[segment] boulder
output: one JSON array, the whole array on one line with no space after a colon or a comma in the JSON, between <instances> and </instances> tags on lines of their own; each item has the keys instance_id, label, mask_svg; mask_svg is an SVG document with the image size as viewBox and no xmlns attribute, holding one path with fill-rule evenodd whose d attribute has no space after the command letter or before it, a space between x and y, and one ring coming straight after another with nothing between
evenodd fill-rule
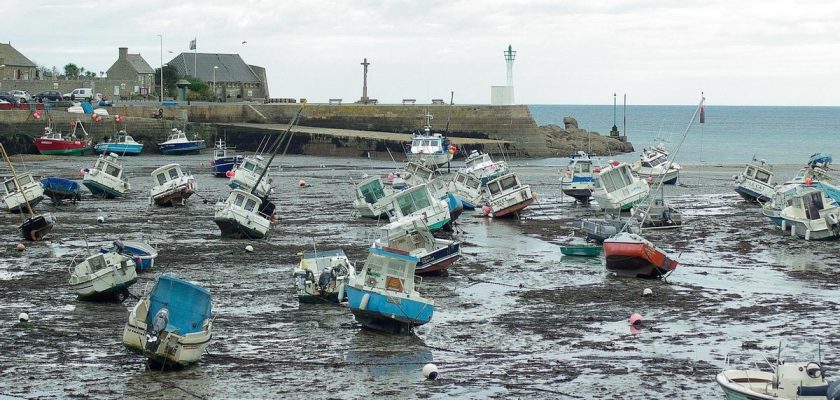
<instances>
[{"instance_id":1,"label":"boulder","mask_svg":"<svg viewBox=\"0 0 840 400\"><path fill-rule=\"evenodd\" d=\"M565 127L566 130L573 129L579 129L577 120L574 118L569 116L565 116L563 120Z\"/></svg>"}]
</instances>

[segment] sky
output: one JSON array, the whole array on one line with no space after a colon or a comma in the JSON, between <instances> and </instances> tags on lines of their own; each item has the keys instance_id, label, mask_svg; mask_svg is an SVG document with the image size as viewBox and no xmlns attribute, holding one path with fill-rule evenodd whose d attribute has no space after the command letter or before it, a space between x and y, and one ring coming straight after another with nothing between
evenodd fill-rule
<instances>
[{"instance_id":1,"label":"sky","mask_svg":"<svg viewBox=\"0 0 840 400\"><path fill-rule=\"evenodd\" d=\"M382 103L398 103L409 97L425 104L435 98L448 100L452 91L457 104L489 104L490 86L506 84L506 68L503 52L510 44L517 53L513 68L516 104L612 104L613 93L626 94L629 104L693 104L703 90L711 105L837 105L840 101L840 1L708 0L469 0L375 1L371 0L221 1L212 0L75 2L46 0L27 3L4 1L1 41L10 43L37 64L60 69L69 61L93 71L106 71L116 60L118 47L128 47L130 53L140 53L154 68L161 64L161 38L165 63L186 50L194 37L201 53L239 53L248 64L266 67L271 97L307 98L311 102L325 102L334 97L351 103L362 95L362 58L369 60L368 94Z\"/></svg>"}]
</instances>

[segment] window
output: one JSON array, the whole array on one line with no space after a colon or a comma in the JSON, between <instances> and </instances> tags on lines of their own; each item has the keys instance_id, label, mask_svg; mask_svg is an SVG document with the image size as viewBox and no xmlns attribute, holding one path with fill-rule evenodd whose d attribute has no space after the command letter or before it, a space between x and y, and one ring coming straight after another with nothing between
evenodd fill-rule
<instances>
[{"instance_id":1,"label":"window","mask_svg":"<svg viewBox=\"0 0 840 400\"><path fill-rule=\"evenodd\" d=\"M492 182L488 184L488 190L489 188L491 194L494 195L500 192L502 190L501 189L498 182Z\"/></svg>"},{"instance_id":2,"label":"window","mask_svg":"<svg viewBox=\"0 0 840 400\"><path fill-rule=\"evenodd\" d=\"M234 202L235 205L241 207L245 199L243 195L239 194L238 194Z\"/></svg>"},{"instance_id":3,"label":"window","mask_svg":"<svg viewBox=\"0 0 840 400\"><path fill-rule=\"evenodd\" d=\"M622 187L622 188L629 185L633 182L631 172L629 171L629 167L625 166L619 170L620 175L622 180L622 184L618 185L618 181L617 183L617 187Z\"/></svg>"},{"instance_id":4,"label":"window","mask_svg":"<svg viewBox=\"0 0 840 400\"><path fill-rule=\"evenodd\" d=\"M499 182L502 188L502 190L505 190L513 188L517 186L517 182L516 177L515 175L510 175Z\"/></svg>"},{"instance_id":5,"label":"window","mask_svg":"<svg viewBox=\"0 0 840 400\"><path fill-rule=\"evenodd\" d=\"M161 185L162 185L167 181L166 178L165 174L161 173L157 175L158 184Z\"/></svg>"},{"instance_id":6,"label":"window","mask_svg":"<svg viewBox=\"0 0 840 400\"><path fill-rule=\"evenodd\" d=\"M252 199L248 199L245 204L244 209L247 211L252 212L256 206L256 202Z\"/></svg>"},{"instance_id":7,"label":"window","mask_svg":"<svg viewBox=\"0 0 840 400\"><path fill-rule=\"evenodd\" d=\"M95 272L100 270L106 267L107 265L106 263L103 255L98 255L98 256L91 258L88 262L91 272Z\"/></svg>"},{"instance_id":8,"label":"window","mask_svg":"<svg viewBox=\"0 0 840 400\"><path fill-rule=\"evenodd\" d=\"M359 189L361 193L367 203L373 204L381 198L385 197L384 190L379 180L376 180L364 185Z\"/></svg>"},{"instance_id":9,"label":"window","mask_svg":"<svg viewBox=\"0 0 840 400\"><path fill-rule=\"evenodd\" d=\"M177 168L174 168L169 170L169 175L172 180L176 179L180 176L179 175Z\"/></svg>"},{"instance_id":10,"label":"window","mask_svg":"<svg viewBox=\"0 0 840 400\"><path fill-rule=\"evenodd\" d=\"M430 140L424 140L423 142L423 146L432 146L432 141Z\"/></svg>"},{"instance_id":11,"label":"window","mask_svg":"<svg viewBox=\"0 0 840 400\"><path fill-rule=\"evenodd\" d=\"M581 164L577 164L577 169L576 167L577 172L589 173L591 170L591 164L587 163L583 163Z\"/></svg>"},{"instance_id":12,"label":"window","mask_svg":"<svg viewBox=\"0 0 840 400\"><path fill-rule=\"evenodd\" d=\"M615 174L618 172L615 170L610 170L609 172L601 174L600 177L604 186L605 190L609 193L615 191L617 186L616 185ZM618 180L620 181L620 177Z\"/></svg>"},{"instance_id":13,"label":"window","mask_svg":"<svg viewBox=\"0 0 840 400\"><path fill-rule=\"evenodd\" d=\"M243 168L250 171L254 171L256 169L256 165L254 163L250 162L246 162L243 164Z\"/></svg>"},{"instance_id":14,"label":"window","mask_svg":"<svg viewBox=\"0 0 840 400\"><path fill-rule=\"evenodd\" d=\"M105 171L107 174L115 177L119 177L120 172L120 168L110 164L108 164Z\"/></svg>"},{"instance_id":15,"label":"window","mask_svg":"<svg viewBox=\"0 0 840 400\"><path fill-rule=\"evenodd\" d=\"M21 186L25 186L32 182L32 179L30 175L23 175L18 178L18 180Z\"/></svg>"},{"instance_id":16,"label":"window","mask_svg":"<svg viewBox=\"0 0 840 400\"><path fill-rule=\"evenodd\" d=\"M765 171L761 170L757 170L755 175L755 179L761 182L768 183L769 183L770 178L770 174Z\"/></svg>"},{"instance_id":17,"label":"window","mask_svg":"<svg viewBox=\"0 0 840 400\"><path fill-rule=\"evenodd\" d=\"M745 171L744 175L748 177L754 177L755 175L755 168L751 167L747 167L746 171Z\"/></svg>"},{"instance_id":18,"label":"window","mask_svg":"<svg viewBox=\"0 0 840 400\"><path fill-rule=\"evenodd\" d=\"M650 168L652 167L651 163L647 162L643 162L642 161L641 166L646 168Z\"/></svg>"},{"instance_id":19,"label":"window","mask_svg":"<svg viewBox=\"0 0 840 400\"><path fill-rule=\"evenodd\" d=\"M7 193L12 193L16 191L17 190L16 187L14 180L9 180L4 183Z\"/></svg>"}]
</instances>

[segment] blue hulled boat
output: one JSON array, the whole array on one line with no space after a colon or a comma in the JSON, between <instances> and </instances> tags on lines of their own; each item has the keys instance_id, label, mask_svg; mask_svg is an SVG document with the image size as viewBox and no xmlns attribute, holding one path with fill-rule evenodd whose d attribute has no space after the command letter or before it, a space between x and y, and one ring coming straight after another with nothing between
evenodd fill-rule
<instances>
[{"instance_id":1,"label":"blue hulled boat","mask_svg":"<svg viewBox=\"0 0 840 400\"><path fill-rule=\"evenodd\" d=\"M162 154L169 155L173 155L196 154L206 147L204 140L201 139L189 140L183 131L177 129L173 129L165 142L159 144L159 149Z\"/></svg>"},{"instance_id":2,"label":"blue hulled boat","mask_svg":"<svg viewBox=\"0 0 840 400\"><path fill-rule=\"evenodd\" d=\"M214 147L214 154L210 164L211 171L214 176L221 177L226 177L226 174L242 163L244 156L240 155L228 155L227 152L228 149L224 141L220 139L216 143Z\"/></svg>"},{"instance_id":3,"label":"blue hulled boat","mask_svg":"<svg viewBox=\"0 0 840 400\"><path fill-rule=\"evenodd\" d=\"M409 333L414 326L423 325L431 320L434 310L434 300L422 298L415 289L414 273L420 259L392 249L371 248L364 267L356 277L345 288L348 299L348 304L357 321L367 328L394 333Z\"/></svg>"},{"instance_id":4,"label":"blue hulled boat","mask_svg":"<svg viewBox=\"0 0 840 400\"><path fill-rule=\"evenodd\" d=\"M144 144L137 142L130 136L129 136L125 130L120 130L113 139L106 142L100 143L97 144L94 149L96 154L115 153L121 155L139 155L142 151Z\"/></svg>"},{"instance_id":5,"label":"blue hulled boat","mask_svg":"<svg viewBox=\"0 0 840 400\"><path fill-rule=\"evenodd\" d=\"M53 203L58 204L63 200L70 200L75 201L81 199L79 184L75 181L68 179L57 177L48 177L40 180L41 183L44 189L44 194L51 199Z\"/></svg>"},{"instance_id":6,"label":"blue hulled boat","mask_svg":"<svg viewBox=\"0 0 840 400\"><path fill-rule=\"evenodd\" d=\"M115 252L132 257L135 264L135 267L138 272L151 269L154 265L154 261L158 254L157 250L150 245L146 243L138 241L127 241L115 240L111 248L100 249L100 253L108 253Z\"/></svg>"}]
</instances>

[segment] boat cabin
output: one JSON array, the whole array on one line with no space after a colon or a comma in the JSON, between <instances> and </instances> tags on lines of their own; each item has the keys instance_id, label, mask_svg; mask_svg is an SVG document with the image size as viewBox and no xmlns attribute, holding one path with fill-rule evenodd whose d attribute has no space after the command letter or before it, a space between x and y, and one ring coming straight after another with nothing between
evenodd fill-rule
<instances>
[{"instance_id":1,"label":"boat cabin","mask_svg":"<svg viewBox=\"0 0 840 400\"><path fill-rule=\"evenodd\" d=\"M129 136L125 130L122 130L117 133L113 140L113 143L131 144L138 143L130 136Z\"/></svg>"},{"instance_id":2,"label":"boat cabin","mask_svg":"<svg viewBox=\"0 0 840 400\"><path fill-rule=\"evenodd\" d=\"M662 165L667 164L667 157L661 153L657 152L648 152L642 157L641 162L641 167L648 168L653 168Z\"/></svg>"},{"instance_id":3,"label":"boat cabin","mask_svg":"<svg viewBox=\"0 0 840 400\"><path fill-rule=\"evenodd\" d=\"M519 180L515 173L510 173L500 177L488 182L487 185L487 189L489 193L491 198L501 195L512 190L518 189L521 185Z\"/></svg>"},{"instance_id":4,"label":"boat cabin","mask_svg":"<svg viewBox=\"0 0 840 400\"><path fill-rule=\"evenodd\" d=\"M214 158L217 158L226 157L226 152L227 148L225 142L222 140L218 140L215 145L214 148Z\"/></svg>"},{"instance_id":5,"label":"boat cabin","mask_svg":"<svg viewBox=\"0 0 840 400\"><path fill-rule=\"evenodd\" d=\"M359 277L365 285L372 288L401 293L411 295L415 293L415 279L414 275L416 266L419 260L415 257L383 249L371 248L367 259Z\"/></svg>"},{"instance_id":6,"label":"boat cabin","mask_svg":"<svg viewBox=\"0 0 840 400\"><path fill-rule=\"evenodd\" d=\"M264 160L262 156L257 155L253 157L246 157L242 163L238 168L249 171L253 173L257 176L261 175L265 169L263 162Z\"/></svg>"},{"instance_id":7,"label":"boat cabin","mask_svg":"<svg viewBox=\"0 0 840 400\"><path fill-rule=\"evenodd\" d=\"M483 168L493 163L493 161L489 155L485 153L481 153L476 150L473 150L465 161L465 170L470 171L477 169Z\"/></svg>"},{"instance_id":8,"label":"boat cabin","mask_svg":"<svg viewBox=\"0 0 840 400\"><path fill-rule=\"evenodd\" d=\"M772 185L772 179L774 174L770 168L764 166L764 162L761 165L749 164L746 167L742 175L744 179L749 179L757 181L768 185Z\"/></svg>"},{"instance_id":9,"label":"boat cabin","mask_svg":"<svg viewBox=\"0 0 840 400\"><path fill-rule=\"evenodd\" d=\"M801 192L797 195L786 200L786 205L793 208L804 211L804 217L809 220L818 220L823 218L820 213L826 206L824 199L825 197L823 192L818 190L806 190Z\"/></svg>"},{"instance_id":10,"label":"boat cabin","mask_svg":"<svg viewBox=\"0 0 840 400\"><path fill-rule=\"evenodd\" d=\"M184 131L178 130L180 129L173 128L171 132L167 137L167 141L178 140L188 141L187 137Z\"/></svg>"},{"instance_id":11,"label":"boat cabin","mask_svg":"<svg viewBox=\"0 0 840 400\"><path fill-rule=\"evenodd\" d=\"M612 165L602 168L599 173L596 168L596 174L593 178L593 183L596 188L603 188L608 194L619 190L631 185L634 181L634 177L629 166L623 163L616 166Z\"/></svg>"},{"instance_id":12,"label":"boat cabin","mask_svg":"<svg viewBox=\"0 0 840 400\"><path fill-rule=\"evenodd\" d=\"M476 192L476 193L480 192L482 186L482 182L474 177L472 175L460 172L457 172L453 181L459 185Z\"/></svg>"},{"instance_id":13,"label":"boat cabin","mask_svg":"<svg viewBox=\"0 0 840 400\"><path fill-rule=\"evenodd\" d=\"M386 250L397 250L402 252L409 253L416 249L420 249L433 250L435 245L435 239L421 219L416 217L412 217L407 220L403 220L390 223L380 228L381 232L379 241Z\"/></svg>"},{"instance_id":14,"label":"boat cabin","mask_svg":"<svg viewBox=\"0 0 840 400\"><path fill-rule=\"evenodd\" d=\"M396 208L399 212L399 216L407 216L423 210L432 206L433 199L426 185L420 185L405 190L394 195L395 210Z\"/></svg>"},{"instance_id":15,"label":"boat cabin","mask_svg":"<svg viewBox=\"0 0 840 400\"><path fill-rule=\"evenodd\" d=\"M408 162L405 168L407 175L404 179L409 183L414 185L428 182L435 176L434 171L426 167L415 162Z\"/></svg>"},{"instance_id":16,"label":"boat cabin","mask_svg":"<svg viewBox=\"0 0 840 400\"><path fill-rule=\"evenodd\" d=\"M111 267L106 257L111 258L112 264L115 259L120 259L120 264L123 269L127 269L130 258L120 255L116 256L112 253L106 253L104 254L98 254L89 258L75 266L75 273L77 277L81 277L90 275L107 268L110 269Z\"/></svg>"},{"instance_id":17,"label":"boat cabin","mask_svg":"<svg viewBox=\"0 0 840 400\"><path fill-rule=\"evenodd\" d=\"M571 178L571 177L584 176L591 176L592 172L592 159L572 159L566 169L566 175Z\"/></svg>"},{"instance_id":18,"label":"boat cabin","mask_svg":"<svg viewBox=\"0 0 840 400\"><path fill-rule=\"evenodd\" d=\"M7 194L12 194L19 191L16 183L14 177L4 180L4 187ZM28 186L34 181L31 174L25 174L18 177L18 181L22 187L26 188Z\"/></svg>"},{"instance_id":19,"label":"boat cabin","mask_svg":"<svg viewBox=\"0 0 840 400\"><path fill-rule=\"evenodd\" d=\"M272 203L266 201L265 203L270 206L270 211L268 207L263 206L263 201L255 195L241 190L236 189L231 191L226 203L244 210L247 212L257 214L264 218L269 219L273 212L274 207Z\"/></svg>"},{"instance_id":20,"label":"boat cabin","mask_svg":"<svg viewBox=\"0 0 840 400\"><path fill-rule=\"evenodd\" d=\"M58 140L62 140L62 136L61 132L53 131L51 127L47 126L49 127L45 127L41 137L43 139Z\"/></svg>"},{"instance_id":21,"label":"boat cabin","mask_svg":"<svg viewBox=\"0 0 840 400\"><path fill-rule=\"evenodd\" d=\"M169 164L156 169L150 174L157 185L163 185L167 182L176 180L184 176L181 169L179 164Z\"/></svg>"},{"instance_id":22,"label":"boat cabin","mask_svg":"<svg viewBox=\"0 0 840 400\"><path fill-rule=\"evenodd\" d=\"M427 154L440 153L444 152L445 140L440 134L434 134L430 136L422 135L415 136L412 140L411 147L411 152L415 154Z\"/></svg>"},{"instance_id":23,"label":"boat cabin","mask_svg":"<svg viewBox=\"0 0 840 400\"><path fill-rule=\"evenodd\" d=\"M374 177L362 182L361 182L357 188L357 198L363 198L368 204L374 204L386 196L385 189L380 178Z\"/></svg>"},{"instance_id":24,"label":"boat cabin","mask_svg":"<svg viewBox=\"0 0 840 400\"><path fill-rule=\"evenodd\" d=\"M94 169L101 171L108 175L112 176L118 179L122 179L122 168L121 164L117 161L117 155L113 153L109 155L105 156L100 156L97 160L94 166Z\"/></svg>"}]
</instances>

